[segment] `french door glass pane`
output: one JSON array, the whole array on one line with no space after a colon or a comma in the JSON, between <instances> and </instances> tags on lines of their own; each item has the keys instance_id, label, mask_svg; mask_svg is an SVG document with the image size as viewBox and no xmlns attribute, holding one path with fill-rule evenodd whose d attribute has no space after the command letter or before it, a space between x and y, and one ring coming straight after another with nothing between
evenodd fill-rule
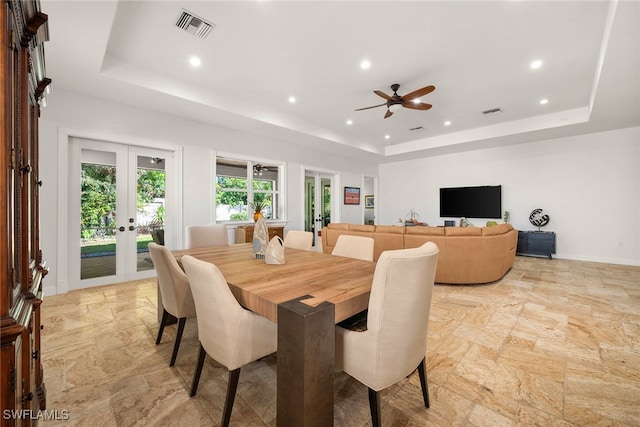
<instances>
[{"instance_id":1,"label":"french door glass pane","mask_svg":"<svg viewBox=\"0 0 640 427\"><path fill-rule=\"evenodd\" d=\"M137 156L136 206L137 212L136 236L137 272L154 269L149 255L148 248L149 242L153 241L164 244L165 191L166 186L165 159L157 157Z\"/></svg>"},{"instance_id":2,"label":"french door glass pane","mask_svg":"<svg viewBox=\"0 0 640 427\"><path fill-rule=\"evenodd\" d=\"M111 153L101 152L92 152L101 156L105 156L106 164L88 163L81 163L81 219L80 228L81 250L81 279L109 276L116 274L116 242L115 238L116 228L115 218L116 206L116 169L115 162L111 162Z\"/></svg>"}]
</instances>

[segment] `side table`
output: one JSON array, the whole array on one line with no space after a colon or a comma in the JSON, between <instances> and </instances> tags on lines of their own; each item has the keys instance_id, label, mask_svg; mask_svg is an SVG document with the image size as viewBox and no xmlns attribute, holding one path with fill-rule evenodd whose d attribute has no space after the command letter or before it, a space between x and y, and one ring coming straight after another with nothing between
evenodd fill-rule
<instances>
[{"instance_id":1,"label":"side table","mask_svg":"<svg viewBox=\"0 0 640 427\"><path fill-rule=\"evenodd\" d=\"M555 232L531 231L518 231L518 240L516 254L519 255L541 257L552 259L552 254L556 253L556 239Z\"/></svg>"},{"instance_id":2,"label":"side table","mask_svg":"<svg viewBox=\"0 0 640 427\"><path fill-rule=\"evenodd\" d=\"M254 226L250 225L248 226L240 226L235 229L235 243L252 243L253 239ZM269 240L270 240L277 235L284 239L284 226L278 226L270 227L269 225L268 230L269 236Z\"/></svg>"}]
</instances>

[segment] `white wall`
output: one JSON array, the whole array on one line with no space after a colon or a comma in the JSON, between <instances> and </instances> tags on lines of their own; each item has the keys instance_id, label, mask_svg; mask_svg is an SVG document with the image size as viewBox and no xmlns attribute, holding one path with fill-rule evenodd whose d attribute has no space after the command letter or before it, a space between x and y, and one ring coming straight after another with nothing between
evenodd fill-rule
<instances>
[{"instance_id":1,"label":"white wall","mask_svg":"<svg viewBox=\"0 0 640 427\"><path fill-rule=\"evenodd\" d=\"M612 131L468 152L383 164L379 166L380 193L376 202L380 210L380 224L393 224L413 208L420 214L420 219L432 225L443 225L443 219L439 217L439 187L485 185L502 185L502 208L511 210L511 222L516 229L527 230L537 229L528 222L529 213L536 208L542 208L552 219L544 231L556 231L557 258L574 259L632 265L640 265L640 127ZM471 220L474 225L483 225L486 220Z\"/></svg>"},{"instance_id":2,"label":"white wall","mask_svg":"<svg viewBox=\"0 0 640 427\"><path fill-rule=\"evenodd\" d=\"M342 174L341 180L341 184L339 187L339 197L341 209L340 221L332 221L335 222L343 222L357 224L363 224L364 194L362 186L363 184L363 174L347 172ZM360 188L360 205L344 205L344 187L353 187Z\"/></svg>"},{"instance_id":3,"label":"white wall","mask_svg":"<svg viewBox=\"0 0 640 427\"><path fill-rule=\"evenodd\" d=\"M299 229L303 227L300 211L304 197L302 166L346 172L348 185L359 186L363 174L374 174L377 170L377 165L352 158L340 157L296 145L230 129L210 125L103 100L56 88L48 98L48 106L42 110L40 125L40 177L44 183L41 193L41 248L50 271L45 281L45 295L57 293L58 283L57 265L64 261L64 253L58 253L58 202L67 195L58 195L58 177L66 175L66 170L60 170L58 156L61 130L71 135L78 132L106 137L109 141L133 144L141 142L174 147L182 151L183 208L181 229L187 225L213 222L213 191L212 160L217 152L248 157L254 160L270 159L284 162L287 167L286 197L289 203L287 217L292 222L286 226L290 229ZM349 210L347 220L363 217L360 210L356 215ZM66 285L61 285L59 289L66 289Z\"/></svg>"}]
</instances>

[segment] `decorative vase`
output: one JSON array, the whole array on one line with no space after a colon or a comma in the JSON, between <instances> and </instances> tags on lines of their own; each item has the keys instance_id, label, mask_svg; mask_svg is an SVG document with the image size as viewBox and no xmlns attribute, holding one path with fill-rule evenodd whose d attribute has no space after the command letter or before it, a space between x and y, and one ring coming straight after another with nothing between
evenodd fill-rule
<instances>
[{"instance_id":1,"label":"decorative vase","mask_svg":"<svg viewBox=\"0 0 640 427\"><path fill-rule=\"evenodd\" d=\"M260 259L265 259L265 253L268 243L268 228L266 222L263 217L259 217L254 228L253 241L253 251L255 258Z\"/></svg>"},{"instance_id":2,"label":"decorative vase","mask_svg":"<svg viewBox=\"0 0 640 427\"><path fill-rule=\"evenodd\" d=\"M284 245L283 241L280 237L276 235L269 242L266 249L265 254L265 260L266 264L280 265L281 264L286 264Z\"/></svg>"},{"instance_id":3,"label":"decorative vase","mask_svg":"<svg viewBox=\"0 0 640 427\"><path fill-rule=\"evenodd\" d=\"M263 216L262 212L260 211L255 211L253 217L254 222L257 222L259 218L262 218Z\"/></svg>"}]
</instances>

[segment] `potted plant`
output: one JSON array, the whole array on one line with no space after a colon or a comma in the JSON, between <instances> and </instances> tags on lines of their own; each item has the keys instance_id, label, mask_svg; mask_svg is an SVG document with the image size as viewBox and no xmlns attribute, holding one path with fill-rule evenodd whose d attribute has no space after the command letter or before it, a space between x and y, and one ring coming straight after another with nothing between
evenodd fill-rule
<instances>
[{"instance_id":1,"label":"potted plant","mask_svg":"<svg viewBox=\"0 0 640 427\"><path fill-rule=\"evenodd\" d=\"M150 224L151 231L151 235L154 242L161 245L164 245L164 224L165 208L161 204L157 209Z\"/></svg>"},{"instance_id":2,"label":"potted plant","mask_svg":"<svg viewBox=\"0 0 640 427\"><path fill-rule=\"evenodd\" d=\"M264 208L268 206L268 200L266 199L254 199L254 201L250 203L250 207L254 212L253 218L255 223L259 218L264 217L262 212Z\"/></svg>"}]
</instances>

